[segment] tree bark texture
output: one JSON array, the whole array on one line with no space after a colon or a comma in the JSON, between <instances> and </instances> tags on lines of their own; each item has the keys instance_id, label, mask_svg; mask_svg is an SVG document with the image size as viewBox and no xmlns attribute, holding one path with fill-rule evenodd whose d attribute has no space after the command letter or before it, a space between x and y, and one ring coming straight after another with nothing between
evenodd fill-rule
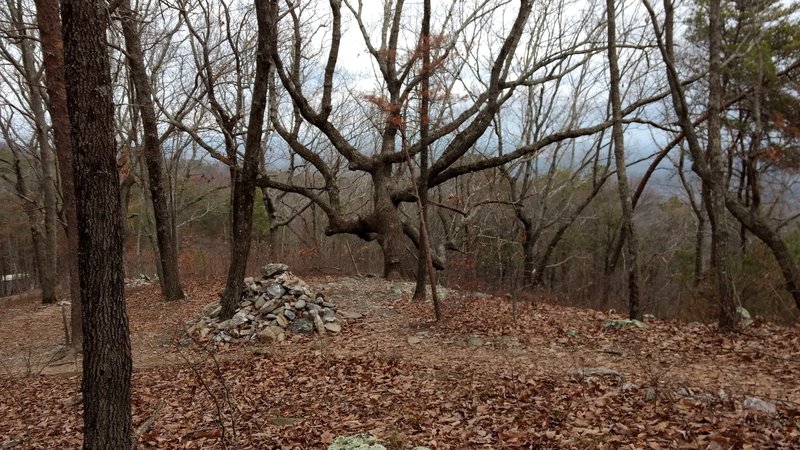
<instances>
[{"instance_id":1,"label":"tree bark texture","mask_svg":"<svg viewBox=\"0 0 800 450\"><path fill-rule=\"evenodd\" d=\"M119 209L119 176L116 165L116 146L114 138L114 106L106 32L110 23L105 2L94 0L63 0L62 8L66 88L71 128L79 238L80 279L83 311L84 351L82 387L83 395L84 449L128 449L132 447L131 402L131 376L132 366L129 330L124 298L123 245Z\"/></svg>"},{"instance_id":2,"label":"tree bark texture","mask_svg":"<svg viewBox=\"0 0 800 450\"><path fill-rule=\"evenodd\" d=\"M35 0L40 41L42 48L46 87L49 101L48 105L54 138L62 196L62 209L66 224L65 229L68 245L68 253L66 257L70 278L71 317L71 345L78 350L81 346L81 313L78 250L78 236L72 161L72 153L70 139L70 125L67 105L64 75L64 61L61 22L59 15L59 2L50 0Z\"/></svg>"},{"instance_id":3,"label":"tree bark texture","mask_svg":"<svg viewBox=\"0 0 800 450\"><path fill-rule=\"evenodd\" d=\"M154 216L156 239L161 270L159 275L162 292L167 301L182 300L185 296L181 287L179 276L177 243L172 232L170 209L164 188L163 171L163 157L159 136L151 83L145 64L141 41L141 31L138 25L138 16L131 8L129 0L123 0L120 9L128 63L134 88L134 99L140 112L143 134L143 152Z\"/></svg>"}]
</instances>

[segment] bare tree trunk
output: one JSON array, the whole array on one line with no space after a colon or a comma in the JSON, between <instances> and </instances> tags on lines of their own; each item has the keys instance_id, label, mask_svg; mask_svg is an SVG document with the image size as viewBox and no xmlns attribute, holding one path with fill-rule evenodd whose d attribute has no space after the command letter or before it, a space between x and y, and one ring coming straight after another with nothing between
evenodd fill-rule
<instances>
[{"instance_id":1,"label":"bare tree trunk","mask_svg":"<svg viewBox=\"0 0 800 450\"><path fill-rule=\"evenodd\" d=\"M148 182L154 215L156 239L161 270L159 275L162 292L168 302L185 298L180 284L178 264L178 250L172 231L169 205L164 189L162 152L159 138L151 83L145 66L137 15L131 8L129 0L124 0L120 6L122 17L122 27L132 79L135 90L133 97L138 105L142 121L144 152L143 152L148 178Z\"/></svg>"},{"instance_id":2,"label":"bare tree trunk","mask_svg":"<svg viewBox=\"0 0 800 450\"><path fill-rule=\"evenodd\" d=\"M388 280L398 280L402 278L402 258L405 251L403 244L404 234L402 222L397 206L391 201L390 192L392 182L391 173L391 166L387 165L371 173L374 186L373 201L373 212L368 219L370 227L378 236L377 240L381 248L383 256L383 276Z\"/></svg>"},{"instance_id":3,"label":"bare tree trunk","mask_svg":"<svg viewBox=\"0 0 800 450\"><path fill-rule=\"evenodd\" d=\"M620 93L620 75L617 52L615 0L606 0L607 9L608 53L610 80L610 99L613 119L612 134L617 175L618 189L622 212L622 229L621 234L626 237L628 276L629 315L631 319L642 320L643 315L640 304L640 288L641 278L640 273L638 243L633 218L633 208L629 190L625 156Z\"/></svg>"},{"instance_id":4,"label":"bare tree trunk","mask_svg":"<svg viewBox=\"0 0 800 450\"><path fill-rule=\"evenodd\" d=\"M705 230L706 222L705 217L702 213L697 215L697 219L695 241L694 268L694 276L693 283L694 287L698 287L705 276L704 269L704 257L705 235Z\"/></svg>"},{"instance_id":5,"label":"bare tree trunk","mask_svg":"<svg viewBox=\"0 0 800 450\"><path fill-rule=\"evenodd\" d=\"M244 156L241 171L236 177L231 177L234 182L233 189L231 243L231 257L225 290L221 299L222 309L220 315L223 320L232 317L239 303L239 299L242 289L250 247L253 209L254 205L256 182L262 156L262 132L267 101L268 86L272 68L270 45L276 45L277 37L274 29L278 5L276 0L255 0L256 17L258 25L258 35L255 77L253 83L253 91L248 122Z\"/></svg>"},{"instance_id":6,"label":"bare tree trunk","mask_svg":"<svg viewBox=\"0 0 800 450\"><path fill-rule=\"evenodd\" d=\"M523 223L524 229L524 236L522 244L523 250L523 287L529 287L534 286L534 282L536 270L535 265L535 245L537 240L534 235L532 221L528 218L522 216L518 211L517 216Z\"/></svg>"},{"instance_id":7,"label":"bare tree trunk","mask_svg":"<svg viewBox=\"0 0 800 450\"><path fill-rule=\"evenodd\" d=\"M65 229L68 245L68 253L66 257L70 278L71 317L71 343L74 349L80 349L82 340L81 325L80 283L78 272L78 236L72 161L72 152L69 133L70 128L65 89L63 44L61 32L61 21L59 15L59 2L46 0L35 0L38 26L43 56L43 60L49 104L49 111L53 130L62 196L62 208L66 223Z\"/></svg>"},{"instance_id":8,"label":"bare tree trunk","mask_svg":"<svg viewBox=\"0 0 800 450\"><path fill-rule=\"evenodd\" d=\"M41 168L41 187L44 215L44 225L41 238L41 259L38 261L43 304L51 304L56 302L56 283L57 263L56 259L57 245L57 212L55 184L53 177L53 152L49 138L49 128L45 114L45 97L41 85L41 77L35 64L34 45L33 39L28 37L28 29L23 22L22 11L16 9L11 11L17 32L21 38L19 48L21 52L22 66L29 93L28 100L36 129L35 131L39 148L39 160Z\"/></svg>"},{"instance_id":9,"label":"bare tree trunk","mask_svg":"<svg viewBox=\"0 0 800 450\"><path fill-rule=\"evenodd\" d=\"M709 73L708 146L705 155L701 148L695 126L689 116L688 103L675 65L673 28L674 20L674 6L670 0L664 0L665 17L663 39L656 18L655 12L647 0L643 0L656 32L658 44L667 69L667 78L671 89L673 105L693 160L693 169L700 177L704 184L704 200L712 233L711 258L715 273L716 298L719 304L719 325L721 330L736 330L735 305L735 294L730 271L730 229L725 209L728 200L726 178L721 149L721 120L722 98L720 53L721 47L720 0L711 0L709 7Z\"/></svg>"},{"instance_id":10,"label":"bare tree trunk","mask_svg":"<svg viewBox=\"0 0 800 450\"><path fill-rule=\"evenodd\" d=\"M43 282L41 268L43 264L44 254L44 239L40 223L38 211L38 205L30 199L31 195L28 191L27 184L24 177L21 166L21 162L17 152L12 148L13 164L16 180L15 187L17 195L22 198L22 204L23 210L28 220L29 227L31 234L31 241L33 249L35 266L37 270L37 275L40 286ZM8 134L4 131L4 138Z\"/></svg>"},{"instance_id":11,"label":"bare tree trunk","mask_svg":"<svg viewBox=\"0 0 800 450\"><path fill-rule=\"evenodd\" d=\"M421 235L424 230L428 236L430 229L422 230L428 223L428 189L429 149L427 143L429 128L429 121L431 61L431 48L430 31L431 9L430 0L423 0L423 15L421 29L420 49L422 53L422 60L420 90L420 142L424 144L420 152L420 172L418 189L418 194L420 209L420 218L419 223ZM429 239L421 239L427 241L419 246L415 291L413 297L416 301L425 299L426 289L425 285L428 261L431 249Z\"/></svg>"},{"instance_id":12,"label":"bare tree trunk","mask_svg":"<svg viewBox=\"0 0 800 450\"><path fill-rule=\"evenodd\" d=\"M685 190L692 210L696 219L695 245L694 254L693 286L698 287L704 277L704 257L705 235L706 215L704 195L700 196L699 205L695 198L694 191L691 186L684 173L685 151L681 146L679 160L676 169L681 183Z\"/></svg>"},{"instance_id":13,"label":"bare tree trunk","mask_svg":"<svg viewBox=\"0 0 800 450\"><path fill-rule=\"evenodd\" d=\"M62 6L66 88L70 119L78 219L80 276L83 312L84 349L82 388L83 393L84 449L128 449L132 447L131 400L131 381L132 363L129 330L124 298L123 247L121 224L119 218L119 176L116 165L113 94L106 34L109 24L109 16L104 2L88 0L64 0Z\"/></svg>"},{"instance_id":14,"label":"bare tree trunk","mask_svg":"<svg viewBox=\"0 0 800 450\"><path fill-rule=\"evenodd\" d=\"M722 47L721 0L710 0L709 5L709 95L708 146L707 153L708 161L713 178L709 191L709 201L707 205L712 232L712 248L719 306L718 322L721 330L730 331L736 329L736 300L732 276L732 243L731 228L726 211L725 202L727 194L726 174L723 159L721 143L721 115L722 111L721 56Z\"/></svg>"}]
</instances>

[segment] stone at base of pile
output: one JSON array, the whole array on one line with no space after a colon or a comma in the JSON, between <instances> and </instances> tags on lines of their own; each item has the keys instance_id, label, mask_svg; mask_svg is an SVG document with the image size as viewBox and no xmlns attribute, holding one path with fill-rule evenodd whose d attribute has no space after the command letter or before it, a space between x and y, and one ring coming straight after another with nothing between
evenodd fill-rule
<instances>
[{"instance_id":1,"label":"stone at base of pile","mask_svg":"<svg viewBox=\"0 0 800 450\"><path fill-rule=\"evenodd\" d=\"M219 302L211 303L204 308L201 317L187 323L189 334L198 334L201 339L211 338L216 342L229 342L233 340L245 340L263 342L280 342L285 340L287 331L294 334L339 333L342 328L336 313L336 306L326 300L320 292L314 295L307 284L302 280L289 272L286 264L268 264L262 268L262 278L249 277L244 280L245 286L240 299L239 307L231 319L220 321L219 316L222 308Z\"/></svg>"}]
</instances>

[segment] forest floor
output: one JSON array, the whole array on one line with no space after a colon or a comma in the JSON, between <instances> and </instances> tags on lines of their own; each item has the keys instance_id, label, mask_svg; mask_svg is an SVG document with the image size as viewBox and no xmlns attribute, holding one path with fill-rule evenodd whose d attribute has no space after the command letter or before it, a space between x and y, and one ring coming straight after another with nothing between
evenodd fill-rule
<instances>
[{"instance_id":1,"label":"forest floor","mask_svg":"<svg viewBox=\"0 0 800 450\"><path fill-rule=\"evenodd\" d=\"M164 304L155 285L130 290L127 295L133 347L133 422L140 448L204 448L323 449L335 436L371 432L390 450L425 445L432 449L523 448L628 449L659 448L722 449L800 448L800 326L783 327L757 322L736 335L721 335L710 325L653 320L643 329L603 330L603 322L620 315L537 303L520 303L515 321L509 299L450 291L444 301L444 323L433 323L431 304L411 302L412 283L391 283L378 279L306 278L310 285L345 310L363 314L363 318L347 321L338 335L291 337L278 345L186 343L183 324L215 299L222 282L186 282L187 301ZM80 363L63 350L62 310L59 306L40 306L32 296L0 301L0 448L79 448L81 425Z\"/></svg>"}]
</instances>

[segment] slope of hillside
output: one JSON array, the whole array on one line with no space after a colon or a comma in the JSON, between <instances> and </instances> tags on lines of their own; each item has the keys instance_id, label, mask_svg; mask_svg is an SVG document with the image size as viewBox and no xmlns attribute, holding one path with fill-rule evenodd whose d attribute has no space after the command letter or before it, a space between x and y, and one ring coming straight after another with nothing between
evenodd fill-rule
<instances>
[{"instance_id":1,"label":"slope of hillside","mask_svg":"<svg viewBox=\"0 0 800 450\"><path fill-rule=\"evenodd\" d=\"M615 315L543 304L518 304L516 321L509 300L472 293L446 292L444 324L432 323L432 307L409 300L413 285L373 279L318 278L306 281L351 315L340 334L293 336L278 344L231 343L219 345L185 340L182 326L217 295L221 282L187 282L188 301L169 305L159 301L157 286L142 287L128 295L134 351L133 416L141 448L323 448L337 435L370 432L390 449L409 449L418 444L435 449L499 448L797 448L800 444L800 384L800 329L757 323L738 335L719 335L713 327L653 320L645 328L603 329L604 320L621 318ZM3 363L0 378L0 448L65 448L77 446L80 439L80 372L75 358L61 351L61 310L58 306L40 307L32 301L0 305L0 353Z\"/></svg>"}]
</instances>

